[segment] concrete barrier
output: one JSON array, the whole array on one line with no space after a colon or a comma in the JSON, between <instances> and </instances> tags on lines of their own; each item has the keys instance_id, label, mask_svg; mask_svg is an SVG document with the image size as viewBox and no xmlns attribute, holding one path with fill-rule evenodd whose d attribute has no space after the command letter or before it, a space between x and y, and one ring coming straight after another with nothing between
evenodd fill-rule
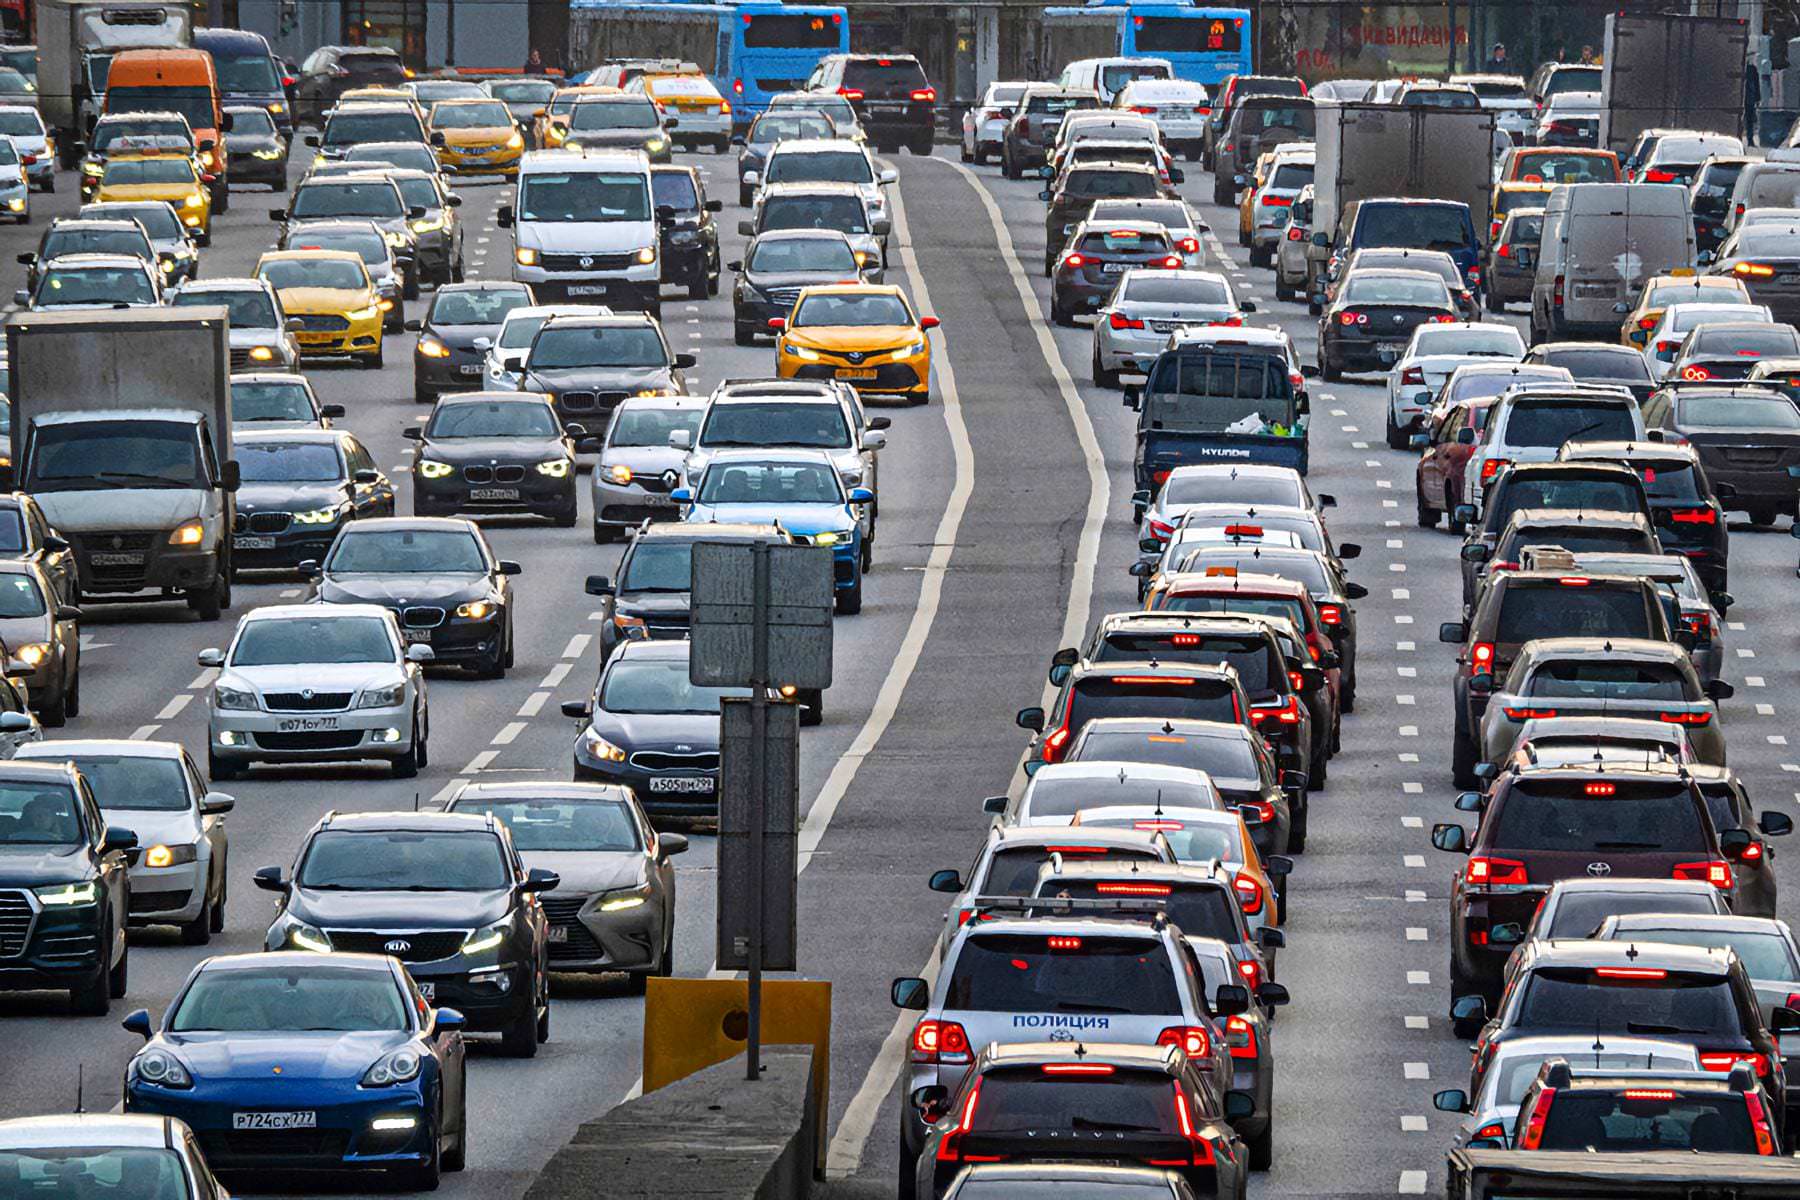
<instances>
[{"instance_id":1,"label":"concrete barrier","mask_svg":"<svg viewBox=\"0 0 1800 1200\"><path fill-rule=\"evenodd\" d=\"M776 1046L762 1049L763 1078L755 1084L745 1079L742 1057L715 1065L617 1107L580 1127L569 1143L555 1154L526 1194L527 1200L804 1200L811 1192L824 1119L813 1100L811 1048Z\"/></svg>"}]
</instances>

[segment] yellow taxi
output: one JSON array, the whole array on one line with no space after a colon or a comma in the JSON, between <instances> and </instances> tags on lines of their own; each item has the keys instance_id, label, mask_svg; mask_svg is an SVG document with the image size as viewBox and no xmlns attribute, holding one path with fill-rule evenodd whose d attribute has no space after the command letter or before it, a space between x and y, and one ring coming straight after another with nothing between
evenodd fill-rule
<instances>
[{"instance_id":1,"label":"yellow taxi","mask_svg":"<svg viewBox=\"0 0 1800 1200\"><path fill-rule=\"evenodd\" d=\"M349 107L361 104L381 104L404 103L414 108L423 118L423 112L412 92L402 88L372 86L346 90L336 101L337 107Z\"/></svg>"},{"instance_id":2,"label":"yellow taxi","mask_svg":"<svg viewBox=\"0 0 1800 1200\"><path fill-rule=\"evenodd\" d=\"M559 88L554 92L545 107L534 114L533 125L533 139L539 149L559 149L567 139L569 114L579 100L592 96L619 95L622 89L604 85L581 85Z\"/></svg>"},{"instance_id":3,"label":"yellow taxi","mask_svg":"<svg viewBox=\"0 0 1800 1200\"><path fill-rule=\"evenodd\" d=\"M92 202L166 201L174 207L184 226L192 233L197 244L204 247L210 244L211 188L212 177L199 172L192 157L178 154L115 155L107 160L92 196Z\"/></svg>"},{"instance_id":4,"label":"yellow taxi","mask_svg":"<svg viewBox=\"0 0 1800 1200\"><path fill-rule=\"evenodd\" d=\"M1247 174L1245 183L1238 195L1238 245L1246 247L1250 245L1254 226L1254 213L1258 191L1268 177L1276 155L1274 149L1262 153L1258 158L1253 169Z\"/></svg>"},{"instance_id":5,"label":"yellow taxi","mask_svg":"<svg viewBox=\"0 0 1800 1200\"><path fill-rule=\"evenodd\" d=\"M291 322L303 357L349 356L371 370L383 366L383 317L394 302L380 298L361 256L355 252L319 249L265 252L257 264L254 275L274 287Z\"/></svg>"},{"instance_id":6,"label":"yellow taxi","mask_svg":"<svg viewBox=\"0 0 1800 1200\"><path fill-rule=\"evenodd\" d=\"M1679 303L1754 303L1745 286L1738 278L1731 276L1698 275L1691 270L1678 270L1654 276L1646 281L1636 305L1621 324L1620 339L1622 344L1642 348L1646 343L1649 331L1654 329L1669 306Z\"/></svg>"},{"instance_id":7,"label":"yellow taxi","mask_svg":"<svg viewBox=\"0 0 1800 1200\"><path fill-rule=\"evenodd\" d=\"M1544 207L1555 184L1539 182L1506 181L1498 184L1493 188L1490 200L1490 227L1487 233L1487 242L1491 246L1498 237L1508 214L1515 210Z\"/></svg>"},{"instance_id":8,"label":"yellow taxi","mask_svg":"<svg viewBox=\"0 0 1800 1200\"><path fill-rule=\"evenodd\" d=\"M804 288L788 316L769 319L769 328L776 332L777 375L785 379L839 379L850 383L860 391L902 395L918 405L929 401L930 347L926 332L939 326L938 318L918 315L899 287L869 284L838 284Z\"/></svg>"},{"instance_id":9,"label":"yellow taxi","mask_svg":"<svg viewBox=\"0 0 1800 1200\"><path fill-rule=\"evenodd\" d=\"M1260 917L1268 927L1279 927L1285 919L1285 892L1265 865L1241 811L1229 813L1236 821L1220 820L1225 815L1216 811L1158 807L1147 811L1143 806L1097 806L1076 812L1071 828L1125 828L1161 834L1169 841L1178 861L1189 862L1211 859L1237 863L1233 876L1241 907L1247 916ZM1151 741L1185 741L1181 734L1142 734Z\"/></svg>"},{"instance_id":10,"label":"yellow taxi","mask_svg":"<svg viewBox=\"0 0 1800 1200\"><path fill-rule=\"evenodd\" d=\"M635 83L657 106L661 112L676 117L677 123L671 139L689 150L706 143L717 153L723 153L729 148L732 129L732 107L704 74L645 74Z\"/></svg>"},{"instance_id":11,"label":"yellow taxi","mask_svg":"<svg viewBox=\"0 0 1800 1200\"><path fill-rule=\"evenodd\" d=\"M434 135L438 160L444 171L452 173L516 175L525 146L524 139L505 104L498 100L459 100L440 101L432 107L427 125L429 133L442 136L440 143Z\"/></svg>"}]
</instances>

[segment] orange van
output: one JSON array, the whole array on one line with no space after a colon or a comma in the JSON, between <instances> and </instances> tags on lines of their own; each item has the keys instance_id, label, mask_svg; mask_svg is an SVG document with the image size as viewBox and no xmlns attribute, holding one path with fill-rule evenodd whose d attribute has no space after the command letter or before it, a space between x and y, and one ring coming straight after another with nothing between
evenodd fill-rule
<instances>
[{"instance_id":1,"label":"orange van","mask_svg":"<svg viewBox=\"0 0 1800 1200\"><path fill-rule=\"evenodd\" d=\"M231 120L222 110L220 90L212 57L206 51L184 48L122 50L111 60L104 112L178 112L186 118L195 136L201 167L211 195L213 212L224 212L228 206L228 163L224 135Z\"/></svg>"}]
</instances>

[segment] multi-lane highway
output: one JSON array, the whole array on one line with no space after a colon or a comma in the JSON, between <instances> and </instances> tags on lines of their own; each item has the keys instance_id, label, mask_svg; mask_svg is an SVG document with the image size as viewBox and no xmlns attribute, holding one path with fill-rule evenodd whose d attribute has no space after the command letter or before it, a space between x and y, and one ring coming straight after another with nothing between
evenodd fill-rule
<instances>
[{"instance_id":1,"label":"multi-lane highway","mask_svg":"<svg viewBox=\"0 0 1800 1200\"><path fill-rule=\"evenodd\" d=\"M932 405L892 409L876 557L861 615L837 619L836 670L824 725L803 734L802 968L834 984L832 1192L869 1198L893 1194L901 1058L912 1019L888 1007L888 980L928 969L944 899L924 886L932 868L967 866L988 827L980 798L1017 786L1023 737L1012 714L1043 699L1047 659L1104 613L1135 607L1129 498L1133 414L1088 379L1089 331L1050 326L1038 180L1010 182L941 150L936 158L899 157L893 270L922 312L939 316ZM1251 1185L1260 1197L1419 1194L1439 1186L1450 1118L1431 1111L1430 1092L1465 1080L1469 1055L1448 1028L1448 888L1455 861L1430 849L1429 825L1450 818L1450 648L1437 643L1437 622L1457 618L1456 540L1413 524L1413 457L1384 448L1379 380L1313 385L1311 487L1339 500L1327 514L1335 539L1363 546L1351 575L1371 590L1360 607L1360 690L1294 878L1281 977L1295 999L1278 1020L1275 1167ZM205 954L259 949L273 904L249 882L256 867L289 864L302 834L323 812L428 806L462 779L568 778L573 730L557 704L584 695L596 675L594 606L582 577L612 571L619 550L591 544L585 514L574 530L488 521L496 552L519 561L517 666L502 682L433 678L431 767L403 782L376 768L258 771L235 783L227 931L203 951L162 933L134 935L128 1009L161 1010L189 968ZM616 983L557 980L550 1043L529 1062L477 1051L471 1066L469 1170L443 1181L450 1195L517 1196L568 1133L636 1086L642 1002ZM63 734L165 737L204 753L206 672L194 656L230 633L177 607L89 607L83 625L83 710ZM1780 532L1733 528L1729 678L1739 691L1723 708L1735 766L1760 806L1794 811L1800 746L1789 748L1786 689L1800 684L1786 645L1796 545ZM72 1108L79 1065L91 1107L110 1105L137 1038L110 1021L70 1017L62 994L0 996L0 1118ZM426 414L412 401L411 335L403 336L380 372L309 367L322 402L338 403L410 504L403 430ZM699 353L696 392L726 377L771 374L773 350L733 346L728 285L717 300L665 302L664 323L674 347ZM1315 323L1299 305L1275 303L1268 273L1250 270L1232 235L1236 214L1206 202L1211 179L1195 168L1184 191L1214 227L1208 253L1312 361ZM712 840L701 835L679 865L677 973L698 976L712 968ZM273 195L239 191L202 256L202 277L247 274L271 240ZM464 184L470 278L507 278L513 245L493 218L509 187ZM692 156L728 209L721 219L726 259L739 257L732 158ZM295 579L239 585L233 613L300 595ZM36 223L76 207L72 178L54 195L33 198ZM0 230L0 263L36 245L36 226Z\"/></svg>"}]
</instances>

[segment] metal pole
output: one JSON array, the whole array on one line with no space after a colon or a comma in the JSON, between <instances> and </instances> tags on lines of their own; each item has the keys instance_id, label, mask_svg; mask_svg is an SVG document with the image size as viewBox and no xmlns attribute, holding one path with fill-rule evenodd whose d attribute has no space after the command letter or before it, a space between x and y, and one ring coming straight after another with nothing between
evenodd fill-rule
<instances>
[{"instance_id":1,"label":"metal pole","mask_svg":"<svg viewBox=\"0 0 1800 1200\"><path fill-rule=\"evenodd\" d=\"M1456 0L1447 0L1446 8L1448 27L1447 74L1454 74L1456 70Z\"/></svg>"},{"instance_id":2,"label":"metal pole","mask_svg":"<svg viewBox=\"0 0 1800 1200\"><path fill-rule=\"evenodd\" d=\"M769 545L760 541L753 545L754 580L753 597L753 664L751 693L751 767L752 785L750 837L750 859L755 878L752 894L747 990L748 1002L747 1056L746 1079L755 1082L760 1076L761 981L764 945L764 851L767 797L766 775L767 765L768 709L767 693L770 572Z\"/></svg>"}]
</instances>

